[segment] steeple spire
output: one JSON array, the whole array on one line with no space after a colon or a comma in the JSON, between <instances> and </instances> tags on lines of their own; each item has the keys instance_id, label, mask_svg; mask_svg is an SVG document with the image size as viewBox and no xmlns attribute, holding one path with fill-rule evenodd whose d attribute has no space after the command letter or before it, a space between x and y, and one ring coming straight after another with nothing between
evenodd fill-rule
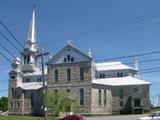
<instances>
[{"instance_id":1,"label":"steeple spire","mask_svg":"<svg viewBox=\"0 0 160 120\"><path fill-rule=\"evenodd\" d=\"M36 51L37 47L36 46L36 32L35 19L35 6L34 4L33 11L31 21L28 33L27 42L25 44L25 48L27 48L32 51Z\"/></svg>"}]
</instances>

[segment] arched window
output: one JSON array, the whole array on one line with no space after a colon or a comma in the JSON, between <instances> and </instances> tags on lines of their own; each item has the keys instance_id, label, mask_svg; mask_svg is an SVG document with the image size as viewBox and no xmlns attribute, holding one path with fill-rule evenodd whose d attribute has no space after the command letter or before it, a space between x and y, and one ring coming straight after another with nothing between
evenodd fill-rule
<instances>
[{"instance_id":1,"label":"arched window","mask_svg":"<svg viewBox=\"0 0 160 120\"><path fill-rule=\"evenodd\" d=\"M18 109L20 106L20 102L18 102Z\"/></svg>"},{"instance_id":2,"label":"arched window","mask_svg":"<svg viewBox=\"0 0 160 120\"><path fill-rule=\"evenodd\" d=\"M58 81L58 70L56 68L55 73L55 81Z\"/></svg>"},{"instance_id":3,"label":"arched window","mask_svg":"<svg viewBox=\"0 0 160 120\"><path fill-rule=\"evenodd\" d=\"M12 103L11 101L10 106L13 107L13 102Z\"/></svg>"},{"instance_id":4,"label":"arched window","mask_svg":"<svg viewBox=\"0 0 160 120\"><path fill-rule=\"evenodd\" d=\"M71 61L74 62L74 57L71 57Z\"/></svg>"},{"instance_id":5,"label":"arched window","mask_svg":"<svg viewBox=\"0 0 160 120\"><path fill-rule=\"evenodd\" d=\"M67 55L67 61L70 61L70 55Z\"/></svg>"},{"instance_id":6,"label":"arched window","mask_svg":"<svg viewBox=\"0 0 160 120\"><path fill-rule=\"evenodd\" d=\"M28 79L27 77L26 82L29 83L30 81L29 77Z\"/></svg>"},{"instance_id":7,"label":"arched window","mask_svg":"<svg viewBox=\"0 0 160 120\"><path fill-rule=\"evenodd\" d=\"M71 69L68 68L67 71L67 81L70 81L71 79Z\"/></svg>"},{"instance_id":8,"label":"arched window","mask_svg":"<svg viewBox=\"0 0 160 120\"><path fill-rule=\"evenodd\" d=\"M84 79L84 68L80 68L80 80L83 81Z\"/></svg>"},{"instance_id":9,"label":"arched window","mask_svg":"<svg viewBox=\"0 0 160 120\"><path fill-rule=\"evenodd\" d=\"M58 95L58 90L56 89L54 89L54 95Z\"/></svg>"},{"instance_id":10,"label":"arched window","mask_svg":"<svg viewBox=\"0 0 160 120\"><path fill-rule=\"evenodd\" d=\"M100 74L100 78L103 78L103 76L104 75Z\"/></svg>"},{"instance_id":11,"label":"arched window","mask_svg":"<svg viewBox=\"0 0 160 120\"><path fill-rule=\"evenodd\" d=\"M32 108L34 105L34 93L31 93L30 97L31 103Z\"/></svg>"},{"instance_id":12,"label":"arched window","mask_svg":"<svg viewBox=\"0 0 160 120\"><path fill-rule=\"evenodd\" d=\"M105 78L105 74L103 72L103 78Z\"/></svg>"},{"instance_id":13,"label":"arched window","mask_svg":"<svg viewBox=\"0 0 160 120\"><path fill-rule=\"evenodd\" d=\"M80 104L80 105L84 105L84 89L81 88L80 91L80 102L79 100Z\"/></svg>"},{"instance_id":14,"label":"arched window","mask_svg":"<svg viewBox=\"0 0 160 120\"><path fill-rule=\"evenodd\" d=\"M67 93L69 94L70 93L70 89L67 89Z\"/></svg>"},{"instance_id":15,"label":"arched window","mask_svg":"<svg viewBox=\"0 0 160 120\"><path fill-rule=\"evenodd\" d=\"M119 99L123 99L124 97L124 90L121 88L119 91Z\"/></svg>"},{"instance_id":16,"label":"arched window","mask_svg":"<svg viewBox=\"0 0 160 120\"><path fill-rule=\"evenodd\" d=\"M101 97L102 97L101 93L101 89L99 89L98 94L98 104L101 105L101 101L102 101Z\"/></svg>"},{"instance_id":17,"label":"arched window","mask_svg":"<svg viewBox=\"0 0 160 120\"><path fill-rule=\"evenodd\" d=\"M15 95L14 88L11 88L11 96L13 99Z\"/></svg>"},{"instance_id":18,"label":"arched window","mask_svg":"<svg viewBox=\"0 0 160 120\"><path fill-rule=\"evenodd\" d=\"M30 56L28 54L27 59L27 64L31 63L30 62Z\"/></svg>"},{"instance_id":19,"label":"arched window","mask_svg":"<svg viewBox=\"0 0 160 120\"><path fill-rule=\"evenodd\" d=\"M64 62L66 62L66 58L64 58Z\"/></svg>"},{"instance_id":20,"label":"arched window","mask_svg":"<svg viewBox=\"0 0 160 120\"><path fill-rule=\"evenodd\" d=\"M106 104L107 99L106 96L106 90L104 90L104 97L103 95L104 100L103 101L105 106Z\"/></svg>"},{"instance_id":21,"label":"arched window","mask_svg":"<svg viewBox=\"0 0 160 120\"><path fill-rule=\"evenodd\" d=\"M26 64L26 55L24 55L24 64Z\"/></svg>"}]
</instances>

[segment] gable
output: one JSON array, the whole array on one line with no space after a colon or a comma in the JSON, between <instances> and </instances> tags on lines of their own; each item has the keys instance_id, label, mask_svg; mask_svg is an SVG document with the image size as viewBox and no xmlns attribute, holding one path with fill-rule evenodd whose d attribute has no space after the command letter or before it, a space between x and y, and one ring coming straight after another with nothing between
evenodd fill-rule
<instances>
[{"instance_id":1,"label":"gable","mask_svg":"<svg viewBox=\"0 0 160 120\"><path fill-rule=\"evenodd\" d=\"M69 44L62 49L54 56L48 61L48 63L55 64L68 63L79 62L84 61L88 61L92 60L92 58L78 50L78 49Z\"/></svg>"}]
</instances>

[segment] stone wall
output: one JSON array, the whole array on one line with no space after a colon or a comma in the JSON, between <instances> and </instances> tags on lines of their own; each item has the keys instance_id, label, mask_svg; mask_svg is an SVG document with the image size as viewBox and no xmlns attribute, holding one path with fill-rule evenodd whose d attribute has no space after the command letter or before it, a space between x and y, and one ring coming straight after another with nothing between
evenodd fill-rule
<instances>
[{"instance_id":1,"label":"stone wall","mask_svg":"<svg viewBox=\"0 0 160 120\"><path fill-rule=\"evenodd\" d=\"M92 63L89 61L85 61L87 62L77 62L71 63L57 64L51 65L49 66L48 79L47 84L48 92L53 92L55 88L56 89L60 92L67 92L67 89L71 90L70 91L69 96L73 98L74 99L76 99L77 103L77 112L82 113L90 113L91 111L91 83L92 85L91 78L92 78L91 71L92 66L91 68ZM79 102L79 91L82 87L84 90L84 105L80 105ZM84 80L81 81L80 78L80 68L84 68ZM68 68L71 69L71 80L69 81L67 81L67 70ZM55 81L55 72L53 72L57 69L58 71L58 81Z\"/></svg>"},{"instance_id":2,"label":"stone wall","mask_svg":"<svg viewBox=\"0 0 160 120\"><path fill-rule=\"evenodd\" d=\"M111 88L112 94L112 105L113 109L112 113L120 113L121 109L124 113L134 113L134 109L142 109L142 113L144 111L148 111L150 110L150 106L149 91L149 85L135 85L133 86L121 86L113 87ZM124 98L122 99L119 98L119 90L122 89L124 90ZM137 100L135 99L140 99L140 105L139 107L135 107L134 104L134 100ZM124 103L123 107L120 107L120 101Z\"/></svg>"}]
</instances>

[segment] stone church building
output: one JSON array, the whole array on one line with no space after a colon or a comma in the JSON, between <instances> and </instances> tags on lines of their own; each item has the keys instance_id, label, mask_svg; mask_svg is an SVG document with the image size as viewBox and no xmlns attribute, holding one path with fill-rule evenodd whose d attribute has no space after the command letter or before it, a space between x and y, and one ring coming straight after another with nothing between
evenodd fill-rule
<instances>
[{"instance_id":1,"label":"stone church building","mask_svg":"<svg viewBox=\"0 0 160 120\"><path fill-rule=\"evenodd\" d=\"M97 63L93 61L91 50L86 54L81 51L69 42L69 43L56 54L54 56L50 57L46 64L47 66L47 70L45 70L45 79L46 87L48 92L67 92L69 97L76 100L78 113L93 114L108 114L131 113L141 113L144 111L149 111L150 107L150 103L149 92L150 83L146 81L138 79L136 76L137 72L137 69L130 67L119 62L109 62ZM9 114L22 114L43 115L43 106L42 71L39 66L38 61L38 47L36 43L35 11L34 9L29 30L28 37L21 54L20 58L15 59L11 66L11 69L9 73L9 90L8 94L9 98L8 105L9 103Z\"/></svg>"}]
</instances>

